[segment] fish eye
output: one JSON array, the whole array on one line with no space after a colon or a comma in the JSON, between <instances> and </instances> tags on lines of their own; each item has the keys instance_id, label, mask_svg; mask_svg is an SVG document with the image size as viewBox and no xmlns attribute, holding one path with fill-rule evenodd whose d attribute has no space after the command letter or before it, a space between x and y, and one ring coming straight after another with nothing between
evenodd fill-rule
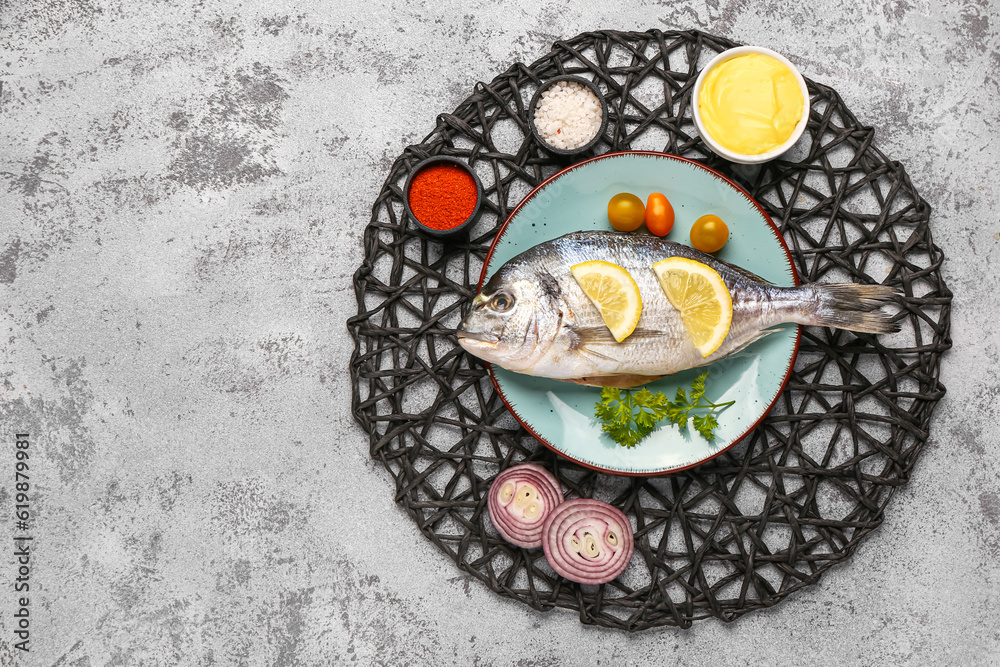
<instances>
[{"instance_id":1,"label":"fish eye","mask_svg":"<svg viewBox=\"0 0 1000 667\"><path fill-rule=\"evenodd\" d=\"M510 295L501 292L493 297L490 303L492 308L498 311L503 312L509 310L512 306L515 300Z\"/></svg>"}]
</instances>

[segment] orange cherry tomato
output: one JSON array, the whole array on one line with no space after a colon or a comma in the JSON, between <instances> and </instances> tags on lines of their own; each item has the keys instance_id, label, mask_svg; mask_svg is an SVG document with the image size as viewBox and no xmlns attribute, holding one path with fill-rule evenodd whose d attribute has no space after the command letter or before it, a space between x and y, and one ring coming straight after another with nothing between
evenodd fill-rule
<instances>
[{"instance_id":1,"label":"orange cherry tomato","mask_svg":"<svg viewBox=\"0 0 1000 667\"><path fill-rule=\"evenodd\" d=\"M608 218L610 223L616 230L628 232L635 231L644 223L645 209L641 199L631 193L620 193L611 198L608 205Z\"/></svg>"},{"instance_id":2,"label":"orange cherry tomato","mask_svg":"<svg viewBox=\"0 0 1000 667\"><path fill-rule=\"evenodd\" d=\"M645 213L645 222L647 227L650 232L658 236L664 236L670 232L674 224L675 216L672 206L666 197L660 193L651 193L648 198Z\"/></svg>"},{"instance_id":3,"label":"orange cherry tomato","mask_svg":"<svg viewBox=\"0 0 1000 667\"><path fill-rule=\"evenodd\" d=\"M703 252L712 253L716 252L722 248L728 240L729 232L727 225L717 215L707 214L697 219L691 229L690 236L693 247Z\"/></svg>"}]
</instances>

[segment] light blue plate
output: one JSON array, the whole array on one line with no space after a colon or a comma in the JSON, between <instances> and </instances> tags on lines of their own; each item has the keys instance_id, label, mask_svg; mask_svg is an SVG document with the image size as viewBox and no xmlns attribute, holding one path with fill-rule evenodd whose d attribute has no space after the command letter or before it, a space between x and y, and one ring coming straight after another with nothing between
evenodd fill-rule
<instances>
[{"instance_id":1,"label":"light blue plate","mask_svg":"<svg viewBox=\"0 0 1000 667\"><path fill-rule=\"evenodd\" d=\"M703 368L683 372L648 385L650 391L664 391L672 400L678 387L688 388L696 375L709 369L706 396L714 402L737 401L720 414L715 442L706 441L690 425L684 430L665 423L632 449L621 448L603 433L593 411L601 389L519 374L491 365L490 373L503 399L517 419L544 444L565 457L592 468L616 474L653 475L678 471L707 461L737 443L755 427L779 397L792 368L799 342L799 326L787 325L785 329L760 340L742 352ZM743 190L719 174L693 161L660 153L632 152L603 155L577 164L553 176L529 194L507 220L487 256L481 284L503 264L530 247L574 231L611 228L606 215L608 200L619 192L631 192L645 201L650 193L663 192L674 207L676 220L668 239L690 245L689 231L696 218L712 212L722 218L730 229L730 240L716 256L749 270L783 287L798 284L793 262L777 228L759 205Z\"/></svg>"}]
</instances>

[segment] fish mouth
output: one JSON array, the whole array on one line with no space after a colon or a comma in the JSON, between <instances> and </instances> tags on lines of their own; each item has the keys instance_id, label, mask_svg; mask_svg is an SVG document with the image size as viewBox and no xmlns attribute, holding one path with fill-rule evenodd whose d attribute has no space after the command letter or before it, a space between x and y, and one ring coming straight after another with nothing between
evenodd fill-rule
<instances>
[{"instance_id":1,"label":"fish mouth","mask_svg":"<svg viewBox=\"0 0 1000 667\"><path fill-rule=\"evenodd\" d=\"M499 337L493 334L482 332L467 331L463 330L456 331L456 335L460 343L466 341L474 341L488 344L495 347L499 341Z\"/></svg>"}]
</instances>

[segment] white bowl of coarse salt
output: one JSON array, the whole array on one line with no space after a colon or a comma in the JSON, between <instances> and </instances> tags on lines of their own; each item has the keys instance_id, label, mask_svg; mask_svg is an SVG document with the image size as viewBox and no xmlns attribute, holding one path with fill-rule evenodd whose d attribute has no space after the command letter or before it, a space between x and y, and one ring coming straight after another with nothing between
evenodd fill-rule
<instances>
[{"instance_id":1,"label":"white bowl of coarse salt","mask_svg":"<svg viewBox=\"0 0 1000 667\"><path fill-rule=\"evenodd\" d=\"M603 134L608 121L607 103L595 84L583 78L571 75L563 75L545 82L536 93L529 106L529 121L532 132L544 148L557 155L574 155L590 149L596 144Z\"/></svg>"}]
</instances>

